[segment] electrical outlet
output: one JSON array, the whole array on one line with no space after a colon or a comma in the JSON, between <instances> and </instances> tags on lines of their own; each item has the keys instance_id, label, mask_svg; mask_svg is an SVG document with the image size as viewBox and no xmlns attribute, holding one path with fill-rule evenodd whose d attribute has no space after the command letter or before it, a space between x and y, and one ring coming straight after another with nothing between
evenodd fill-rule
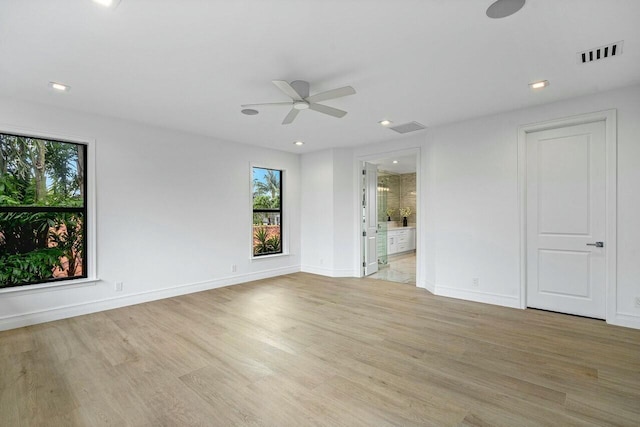
<instances>
[{"instance_id":1,"label":"electrical outlet","mask_svg":"<svg viewBox=\"0 0 640 427\"><path fill-rule=\"evenodd\" d=\"M479 278L473 278L472 281L472 287L479 287Z\"/></svg>"},{"instance_id":2,"label":"electrical outlet","mask_svg":"<svg viewBox=\"0 0 640 427\"><path fill-rule=\"evenodd\" d=\"M115 290L116 292L120 292L123 291L123 282L115 282Z\"/></svg>"},{"instance_id":3,"label":"electrical outlet","mask_svg":"<svg viewBox=\"0 0 640 427\"><path fill-rule=\"evenodd\" d=\"M635 306L639 308L640 308L640 296L639 296L635 298Z\"/></svg>"},{"instance_id":4,"label":"electrical outlet","mask_svg":"<svg viewBox=\"0 0 640 427\"><path fill-rule=\"evenodd\" d=\"M232 272L237 272L237 266L236 264L232 264L231 269Z\"/></svg>"}]
</instances>

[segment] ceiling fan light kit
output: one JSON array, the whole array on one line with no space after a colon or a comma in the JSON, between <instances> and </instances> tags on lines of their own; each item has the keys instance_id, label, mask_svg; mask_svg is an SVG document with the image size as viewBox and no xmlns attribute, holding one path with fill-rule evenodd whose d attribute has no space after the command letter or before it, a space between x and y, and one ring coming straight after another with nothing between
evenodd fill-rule
<instances>
[{"instance_id":1,"label":"ceiling fan light kit","mask_svg":"<svg viewBox=\"0 0 640 427\"><path fill-rule=\"evenodd\" d=\"M290 83L282 80L274 80L273 84L292 100L291 102L259 103L260 104L244 104L240 106L245 109L249 107L288 105L291 109L282 122L283 125L292 123L300 111L308 109L334 117L341 118L345 116L347 112L339 109L321 104L319 102L330 100L355 94L356 92L353 87L347 86L315 94L310 96L309 91L310 86L308 82L299 80L294 81Z\"/></svg>"}]
</instances>

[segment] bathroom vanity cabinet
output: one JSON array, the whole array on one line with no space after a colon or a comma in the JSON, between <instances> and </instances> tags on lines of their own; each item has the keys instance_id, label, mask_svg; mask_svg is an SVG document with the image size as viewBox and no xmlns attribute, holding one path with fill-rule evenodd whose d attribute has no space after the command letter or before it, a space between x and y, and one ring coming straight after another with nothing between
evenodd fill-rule
<instances>
[{"instance_id":1,"label":"bathroom vanity cabinet","mask_svg":"<svg viewBox=\"0 0 640 427\"><path fill-rule=\"evenodd\" d=\"M416 231L415 227L402 227L400 228L390 228L387 232L387 254L389 255L416 250Z\"/></svg>"}]
</instances>

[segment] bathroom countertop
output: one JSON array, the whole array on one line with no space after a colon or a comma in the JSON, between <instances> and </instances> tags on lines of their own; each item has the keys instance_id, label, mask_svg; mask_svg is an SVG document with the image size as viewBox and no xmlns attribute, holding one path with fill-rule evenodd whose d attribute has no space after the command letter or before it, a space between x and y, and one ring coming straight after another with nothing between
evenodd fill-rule
<instances>
[{"instance_id":1,"label":"bathroom countertop","mask_svg":"<svg viewBox=\"0 0 640 427\"><path fill-rule=\"evenodd\" d=\"M393 230L408 229L414 229L416 228L415 224L411 224L413 225L408 225L407 227L399 226L388 226L387 229L389 231Z\"/></svg>"}]
</instances>

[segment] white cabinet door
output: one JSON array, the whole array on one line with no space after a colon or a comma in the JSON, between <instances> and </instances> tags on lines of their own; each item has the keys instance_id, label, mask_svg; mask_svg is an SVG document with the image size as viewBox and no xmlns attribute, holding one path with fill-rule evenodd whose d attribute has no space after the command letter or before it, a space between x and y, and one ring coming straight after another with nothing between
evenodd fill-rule
<instances>
[{"instance_id":1,"label":"white cabinet door","mask_svg":"<svg viewBox=\"0 0 640 427\"><path fill-rule=\"evenodd\" d=\"M387 242L388 243L387 250L388 255L415 250L416 246L415 239L415 228L405 228L388 231Z\"/></svg>"},{"instance_id":2,"label":"white cabinet door","mask_svg":"<svg viewBox=\"0 0 640 427\"><path fill-rule=\"evenodd\" d=\"M393 254L397 252L397 235L395 231L389 231L387 237L387 254L389 255Z\"/></svg>"}]
</instances>

